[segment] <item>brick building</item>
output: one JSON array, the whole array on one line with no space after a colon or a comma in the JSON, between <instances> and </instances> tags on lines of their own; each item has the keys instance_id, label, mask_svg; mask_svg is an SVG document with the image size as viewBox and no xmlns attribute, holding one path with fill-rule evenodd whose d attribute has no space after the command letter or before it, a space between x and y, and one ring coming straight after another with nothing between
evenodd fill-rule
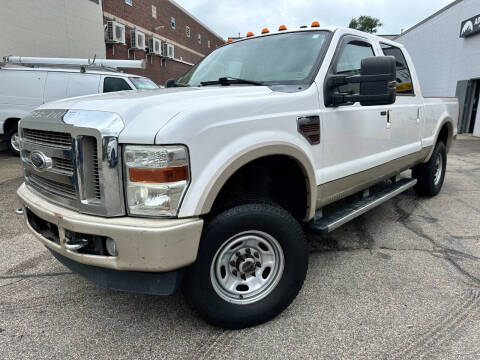
<instances>
[{"instance_id":1,"label":"brick building","mask_svg":"<svg viewBox=\"0 0 480 360\"><path fill-rule=\"evenodd\" d=\"M111 20L125 28L125 44L120 41L106 41L106 53L108 59L147 59L147 70L133 71L129 68L128 72L134 73L148 77L160 84L171 78L177 78L184 73L203 58L218 47L224 44L223 39L175 2L171 0L103 0L103 18L106 25ZM147 50L133 49L131 41L131 30L137 30L142 38L145 34L145 47L149 47L149 39L153 37L161 41L163 55L153 54ZM169 44L169 57L165 48L165 44Z\"/></svg>"}]
</instances>

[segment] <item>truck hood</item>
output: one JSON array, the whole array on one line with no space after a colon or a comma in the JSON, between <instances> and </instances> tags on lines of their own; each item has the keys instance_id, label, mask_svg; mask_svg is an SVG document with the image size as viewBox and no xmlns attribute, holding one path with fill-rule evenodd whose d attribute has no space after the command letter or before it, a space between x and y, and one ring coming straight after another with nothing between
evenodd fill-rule
<instances>
[{"instance_id":1,"label":"truck hood","mask_svg":"<svg viewBox=\"0 0 480 360\"><path fill-rule=\"evenodd\" d=\"M183 112L203 111L209 108L213 109L221 105L226 106L230 103L236 103L264 97L274 93L270 88L262 86L242 86L224 86L172 88L155 90L131 91L85 96L61 100L43 105L40 109L59 109L90 110L110 112L118 114L123 119L125 126L119 137L120 142L152 144L158 131L172 119Z\"/></svg>"}]
</instances>

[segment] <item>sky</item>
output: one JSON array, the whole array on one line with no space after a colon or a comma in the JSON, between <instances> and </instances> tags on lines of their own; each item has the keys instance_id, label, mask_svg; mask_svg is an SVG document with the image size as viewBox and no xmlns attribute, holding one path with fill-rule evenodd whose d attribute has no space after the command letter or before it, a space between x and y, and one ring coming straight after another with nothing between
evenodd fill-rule
<instances>
[{"instance_id":1,"label":"sky","mask_svg":"<svg viewBox=\"0 0 480 360\"><path fill-rule=\"evenodd\" d=\"M379 18L384 25L379 29L378 34L397 34L407 29L429 16L454 0L175 0L182 6L218 34L225 38L232 36L245 35L247 31L252 31L256 34L260 33L262 28L267 27L272 31L278 29L278 26L284 24L292 28L297 28L302 25L309 25L315 20L320 22L322 26L336 25L341 26L347 26L352 18L362 15L367 15Z\"/></svg>"}]
</instances>

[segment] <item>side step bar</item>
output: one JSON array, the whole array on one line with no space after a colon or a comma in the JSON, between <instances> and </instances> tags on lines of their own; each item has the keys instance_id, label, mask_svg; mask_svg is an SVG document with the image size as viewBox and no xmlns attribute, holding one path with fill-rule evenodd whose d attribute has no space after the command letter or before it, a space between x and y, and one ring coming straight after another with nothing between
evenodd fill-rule
<instances>
[{"instance_id":1,"label":"side step bar","mask_svg":"<svg viewBox=\"0 0 480 360\"><path fill-rule=\"evenodd\" d=\"M342 225L348 222L372 209L391 199L397 195L411 188L416 185L417 181L416 179L400 179L389 187L377 192L372 193L368 196L335 211L327 216L318 219L309 223L306 227L312 231L322 233L328 233L336 229Z\"/></svg>"}]
</instances>

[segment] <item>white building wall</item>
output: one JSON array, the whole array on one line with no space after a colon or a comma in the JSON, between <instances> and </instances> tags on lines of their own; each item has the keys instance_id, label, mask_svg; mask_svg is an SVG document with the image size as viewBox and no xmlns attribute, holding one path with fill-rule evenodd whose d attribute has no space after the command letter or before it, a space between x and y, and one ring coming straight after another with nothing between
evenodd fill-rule
<instances>
[{"instance_id":1,"label":"white building wall","mask_svg":"<svg viewBox=\"0 0 480 360\"><path fill-rule=\"evenodd\" d=\"M408 32L402 35L395 40L405 45L412 57L419 77L424 96L455 96L457 81L480 77L480 34L465 38L460 38L461 22L476 15L480 14L480 0L464 0Z\"/></svg>"},{"instance_id":2,"label":"white building wall","mask_svg":"<svg viewBox=\"0 0 480 360\"><path fill-rule=\"evenodd\" d=\"M105 58L106 50L104 41L103 20L101 1L91 0L0 0L0 23L2 28L0 32L0 59L6 55L52 57L68 57L91 58L96 54L98 58Z\"/></svg>"}]
</instances>

